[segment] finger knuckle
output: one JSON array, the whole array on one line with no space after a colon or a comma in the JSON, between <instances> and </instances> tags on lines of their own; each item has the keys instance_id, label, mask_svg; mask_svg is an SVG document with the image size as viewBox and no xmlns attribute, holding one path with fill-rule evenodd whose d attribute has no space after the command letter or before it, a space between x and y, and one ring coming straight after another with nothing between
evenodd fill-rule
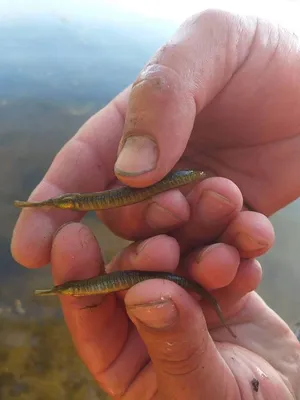
<instances>
[{"instance_id":1,"label":"finger knuckle","mask_svg":"<svg viewBox=\"0 0 300 400\"><path fill-rule=\"evenodd\" d=\"M237 24L240 20L240 16L231 12L224 10L210 8L203 11L194 14L190 17L182 24L182 29L186 29L189 27L206 27L211 31L215 26L219 30L229 26Z\"/></svg>"},{"instance_id":2,"label":"finger knuckle","mask_svg":"<svg viewBox=\"0 0 300 400\"><path fill-rule=\"evenodd\" d=\"M176 70L171 66L164 65L164 55L169 55L172 50L172 44L167 44L162 46L156 55L155 58L150 61L141 72L133 86L133 90L140 90L144 91L145 88L150 89L158 97L167 97L171 95L178 90L181 86L181 82L180 77Z\"/></svg>"}]
</instances>

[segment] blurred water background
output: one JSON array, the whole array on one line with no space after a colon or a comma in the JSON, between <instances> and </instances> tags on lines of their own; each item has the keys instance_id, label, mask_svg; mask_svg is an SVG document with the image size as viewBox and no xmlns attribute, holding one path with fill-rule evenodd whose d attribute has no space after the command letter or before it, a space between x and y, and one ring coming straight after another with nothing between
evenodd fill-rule
<instances>
[{"instance_id":1,"label":"blurred water background","mask_svg":"<svg viewBox=\"0 0 300 400\"><path fill-rule=\"evenodd\" d=\"M104 106L119 92L134 80L141 67L156 50L161 45L169 38L183 20L193 12L202 9L187 1L184 11L177 10L155 1L143 10L140 2L100 1L69 1L41 2L29 1L0 1L0 214L1 221L0 228L0 399L38 400L71 399L78 400L107 398L98 389L75 353L70 337L65 327L58 302L54 300L40 302L32 297L32 290L52 284L49 268L28 271L15 263L10 255L10 241L13 228L19 212L12 207L13 200L26 198L45 173L54 156L61 147L91 115ZM276 230L277 240L274 249L262 259L264 277L258 293L293 327L300 319L298 239L300 235L300 208L298 200L272 218ZM91 215L85 220L100 241L107 259L127 243L116 238ZM211 2L203 2L203 8L211 6Z\"/></svg>"}]
</instances>

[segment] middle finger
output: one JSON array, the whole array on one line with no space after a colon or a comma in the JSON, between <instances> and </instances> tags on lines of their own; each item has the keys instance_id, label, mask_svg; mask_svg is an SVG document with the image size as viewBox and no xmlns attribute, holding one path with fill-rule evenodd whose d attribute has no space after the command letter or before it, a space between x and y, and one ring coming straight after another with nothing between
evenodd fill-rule
<instances>
[{"instance_id":1,"label":"middle finger","mask_svg":"<svg viewBox=\"0 0 300 400\"><path fill-rule=\"evenodd\" d=\"M129 240L139 240L162 233L174 234L182 247L185 242L190 242L192 236L196 236L193 240L197 245L210 242L218 237L226 228L231 220L239 213L242 208L243 200L241 192L235 184L227 179L219 177L215 177L206 179L193 185L188 185L182 188L166 192L156 196L150 200L137 204L117 209L103 211L97 214L113 233Z\"/></svg>"}]
</instances>

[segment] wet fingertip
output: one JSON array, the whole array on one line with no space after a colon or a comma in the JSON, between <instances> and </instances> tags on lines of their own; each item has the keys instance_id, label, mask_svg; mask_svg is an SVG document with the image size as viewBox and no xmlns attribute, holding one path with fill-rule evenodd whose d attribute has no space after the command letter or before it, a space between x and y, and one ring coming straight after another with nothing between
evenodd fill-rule
<instances>
[{"instance_id":1,"label":"wet fingertip","mask_svg":"<svg viewBox=\"0 0 300 400\"><path fill-rule=\"evenodd\" d=\"M16 262L25 267L32 269L39 268L48 264L50 260L51 247L53 238L54 227L47 215L41 213L36 219L36 215L31 214L23 214L18 221L14 229L11 241L10 248L12 256Z\"/></svg>"},{"instance_id":2,"label":"wet fingertip","mask_svg":"<svg viewBox=\"0 0 300 400\"><path fill-rule=\"evenodd\" d=\"M55 283L57 284L64 281L69 281L79 279L86 279L93 276L96 276L104 270L102 252L96 239L92 231L85 225L73 222L66 225L59 232L54 239L51 251L51 258L52 270Z\"/></svg>"},{"instance_id":3,"label":"wet fingertip","mask_svg":"<svg viewBox=\"0 0 300 400\"><path fill-rule=\"evenodd\" d=\"M209 177L195 186L188 196L192 199L199 199L205 194L211 195L212 199L218 200L222 205L222 203L232 205L239 211L243 208L243 197L240 190L236 184L230 180L226 178L220 177Z\"/></svg>"},{"instance_id":4,"label":"wet fingertip","mask_svg":"<svg viewBox=\"0 0 300 400\"><path fill-rule=\"evenodd\" d=\"M239 232L234 239L234 244L239 250L241 257L248 258L252 258L260 256L266 253L272 246L274 242L257 236L250 235L244 232Z\"/></svg>"},{"instance_id":5,"label":"wet fingertip","mask_svg":"<svg viewBox=\"0 0 300 400\"><path fill-rule=\"evenodd\" d=\"M54 247L58 239L59 240L61 235L63 235L67 240L71 240L73 236L76 240L79 239L79 243L82 248L86 247L87 244L90 239L96 239L93 233L88 226L85 225L79 222L66 222L57 229L53 235L53 245ZM77 239L76 238L74 235L77 235Z\"/></svg>"},{"instance_id":6,"label":"wet fingertip","mask_svg":"<svg viewBox=\"0 0 300 400\"><path fill-rule=\"evenodd\" d=\"M173 237L166 235L162 234L148 239L142 242L137 246L136 251L136 255L132 260L134 269L141 269L156 270L161 265L163 265L164 270L169 271L175 270L179 262L180 256L180 249L177 241Z\"/></svg>"},{"instance_id":7,"label":"wet fingertip","mask_svg":"<svg viewBox=\"0 0 300 400\"><path fill-rule=\"evenodd\" d=\"M258 250L269 247L269 241L265 240L264 238L254 237L250 235L245 232L238 232L235 238L235 244L239 247L244 249L244 251L249 251Z\"/></svg>"},{"instance_id":8,"label":"wet fingertip","mask_svg":"<svg viewBox=\"0 0 300 400\"><path fill-rule=\"evenodd\" d=\"M217 243L210 245L203 248L195 253L195 260L197 264L200 264L206 258L214 251L222 249L224 245L221 243Z\"/></svg>"},{"instance_id":9,"label":"wet fingertip","mask_svg":"<svg viewBox=\"0 0 300 400\"><path fill-rule=\"evenodd\" d=\"M158 237L156 236L145 240L141 241L136 245L135 250L136 255L138 255L140 254L148 248L154 243L158 240ZM160 237L164 235L159 236Z\"/></svg>"},{"instance_id":10,"label":"wet fingertip","mask_svg":"<svg viewBox=\"0 0 300 400\"><path fill-rule=\"evenodd\" d=\"M143 133L133 132L135 133L127 133L121 140L118 152L118 156L114 166L114 170L116 175L121 181L130 179L131 178L142 177L155 169L159 158L159 149L157 144L153 137Z\"/></svg>"},{"instance_id":11,"label":"wet fingertip","mask_svg":"<svg viewBox=\"0 0 300 400\"><path fill-rule=\"evenodd\" d=\"M233 286L235 291L239 291L241 294L245 294L257 289L257 288L261 281L263 272L260 262L256 259L243 259L240 264L237 275L236 276L232 283L232 288Z\"/></svg>"},{"instance_id":12,"label":"wet fingertip","mask_svg":"<svg viewBox=\"0 0 300 400\"><path fill-rule=\"evenodd\" d=\"M243 259L240 266L242 274L244 274L246 280L249 274L252 274L257 279L261 280L263 273L262 265L261 264L258 260L253 258L253 259Z\"/></svg>"},{"instance_id":13,"label":"wet fingertip","mask_svg":"<svg viewBox=\"0 0 300 400\"><path fill-rule=\"evenodd\" d=\"M16 263L17 263L21 266L30 269L38 269L45 266L50 263L50 257L51 247L50 244L48 249L44 249L44 254L38 254L34 255L32 249L33 251L34 246L27 246L24 250L19 248L17 251L12 245L11 248L11 252L12 256Z\"/></svg>"},{"instance_id":14,"label":"wet fingertip","mask_svg":"<svg viewBox=\"0 0 300 400\"><path fill-rule=\"evenodd\" d=\"M127 291L124 301L128 313L133 322L137 325L141 324L156 329L165 329L173 325L179 317L177 301L179 300L184 301L180 294L183 289L173 282L160 279L154 279L148 281L139 283Z\"/></svg>"},{"instance_id":15,"label":"wet fingertip","mask_svg":"<svg viewBox=\"0 0 300 400\"><path fill-rule=\"evenodd\" d=\"M211 257L217 257L220 263L228 261L227 262L229 263L234 264L233 263L238 265L240 261L240 256L238 250L233 246L223 243L215 243L202 249L197 255L196 260L198 264L202 262Z\"/></svg>"},{"instance_id":16,"label":"wet fingertip","mask_svg":"<svg viewBox=\"0 0 300 400\"><path fill-rule=\"evenodd\" d=\"M167 328L171 326L177 321L178 315L177 309L171 299L163 299L142 304L127 306L127 311L134 323L135 322L142 323L147 326L151 328L159 329L163 329Z\"/></svg>"},{"instance_id":17,"label":"wet fingertip","mask_svg":"<svg viewBox=\"0 0 300 400\"><path fill-rule=\"evenodd\" d=\"M130 269L141 270L158 270L161 265L163 269L167 271L174 271L179 263L180 253L180 249L177 241L173 237L163 234L161 234L142 241L132 243L116 255L106 267L106 272L111 272L117 270L126 270Z\"/></svg>"},{"instance_id":18,"label":"wet fingertip","mask_svg":"<svg viewBox=\"0 0 300 400\"><path fill-rule=\"evenodd\" d=\"M195 253L194 256L189 258L187 267L191 276L196 280L201 282L206 287L213 289L218 289L230 284L236 275L240 261L240 257L238 252L234 247L221 243L217 243L206 247Z\"/></svg>"},{"instance_id":19,"label":"wet fingertip","mask_svg":"<svg viewBox=\"0 0 300 400\"><path fill-rule=\"evenodd\" d=\"M211 190L206 190L202 192L200 197L199 197L196 210L198 218L202 221L209 223L218 222L222 219L226 218L238 211L237 206L231 199Z\"/></svg>"},{"instance_id":20,"label":"wet fingertip","mask_svg":"<svg viewBox=\"0 0 300 400\"><path fill-rule=\"evenodd\" d=\"M58 227L53 234L53 240L55 240L55 239L64 229L65 228L69 225L73 224L75 222L70 221L72 222L66 222Z\"/></svg>"},{"instance_id":21,"label":"wet fingertip","mask_svg":"<svg viewBox=\"0 0 300 400\"><path fill-rule=\"evenodd\" d=\"M145 210L145 219L148 225L153 229L159 229L171 227L179 226L188 220L190 216L190 208L188 203L186 199L183 195L179 190L172 190L167 193L163 193L154 197L154 199Z\"/></svg>"},{"instance_id":22,"label":"wet fingertip","mask_svg":"<svg viewBox=\"0 0 300 400\"><path fill-rule=\"evenodd\" d=\"M169 247L170 246L174 246L174 251L178 244L176 240L176 239L171 236L169 236L166 234L159 234L143 241L137 244L136 249L136 254L140 254L142 252L150 249L153 250L157 249L157 247L160 243L164 247L167 243Z\"/></svg>"},{"instance_id":23,"label":"wet fingertip","mask_svg":"<svg viewBox=\"0 0 300 400\"><path fill-rule=\"evenodd\" d=\"M118 253L114 255L110 261L105 265L105 271L106 273L110 273L114 271L119 270L119 268L118 268L121 261L122 253L122 251L119 251Z\"/></svg>"},{"instance_id":24,"label":"wet fingertip","mask_svg":"<svg viewBox=\"0 0 300 400\"><path fill-rule=\"evenodd\" d=\"M252 211L242 211L229 226L222 236L222 241L236 247L239 251L241 257L251 259L258 257L266 253L274 245L275 239L275 232L271 222L266 216Z\"/></svg>"},{"instance_id":25,"label":"wet fingertip","mask_svg":"<svg viewBox=\"0 0 300 400\"><path fill-rule=\"evenodd\" d=\"M146 211L145 219L149 227L153 229L161 229L169 227L174 227L184 222L178 216L162 206L154 202L149 205Z\"/></svg>"}]
</instances>

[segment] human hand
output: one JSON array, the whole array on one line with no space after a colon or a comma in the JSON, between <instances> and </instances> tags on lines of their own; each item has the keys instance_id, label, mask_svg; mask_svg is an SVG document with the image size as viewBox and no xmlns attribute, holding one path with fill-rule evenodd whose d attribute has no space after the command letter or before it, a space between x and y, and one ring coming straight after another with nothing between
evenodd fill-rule
<instances>
[{"instance_id":1,"label":"human hand","mask_svg":"<svg viewBox=\"0 0 300 400\"><path fill-rule=\"evenodd\" d=\"M199 69L204 76L197 83L203 87L199 97L191 98L194 94L191 81L181 77L176 81L174 94L172 85L166 85L170 90L155 91L146 79L121 94L83 126L77 134L60 152L43 180L31 196L32 200L43 199L67 192L103 190L115 184L113 168L122 131L132 133L132 123L141 134L143 124L161 138L165 138L168 132L172 132L172 146L162 148L157 169L140 176L122 176L118 170L118 177L127 183L136 186L145 186L158 180L179 160L177 167L207 168L222 176L232 178L241 188L248 203L268 215L287 204L299 195L294 172L297 168L297 135L291 135L297 125L297 86L292 82L296 75L299 62L297 53L283 43L275 49L272 44L260 47L262 54L241 44L250 44L254 31L249 23L248 30L243 31L235 59L227 58L229 68L215 59L220 55L232 54L231 47L238 35L224 35L224 31L234 33L234 27L243 25L221 14L220 18L213 13L204 13L199 19L212 18L208 24L203 24L205 32L198 33L199 21L182 29L182 40L172 49L186 57L185 44L196 42L187 38L186 34L198 38L202 56L206 50L214 53L200 57L209 63L192 62L189 77L199 76ZM271 247L274 237L271 225L265 217L257 213L242 212L242 197L236 186L229 180L222 178L212 178L195 186L194 190L185 198L180 191L172 191L156 197L153 201L97 214L116 233L129 239L137 239L168 231L178 240L181 249L188 251L196 242L207 243L214 241L222 241L234 246L239 250L239 256L250 259L264 253ZM86 239L82 240L81 234L65 237L64 246L57 240L72 224L61 229L57 234L53 246L53 237L63 223L81 220L83 214L56 210L46 213L40 210L24 210L16 226L12 242L12 252L17 261L28 267L38 267L52 261L56 282L76 277L80 279L98 273L99 256L81 263L79 258L71 263L69 241L77 238L83 248ZM110 317L114 320L116 308L108 303L113 312L102 312L103 318L97 319L100 307L88 314L79 314L77 300L63 299L65 315L74 338L85 339L90 344L78 351L84 353L90 348L90 359L98 339L93 332L101 332ZM253 71L250 61L262 61L262 55L268 56L270 51L274 55L268 67L272 74L266 79L262 78L264 69L261 64L250 77L246 75ZM95 368L106 361L105 355L106 345L103 341L97 354L104 357L94 357ZM57 257L65 266L60 276L55 258L55 243L67 262ZM239 83L232 86L232 82L235 78L250 85L252 99L244 98L250 91ZM258 303L249 310L255 313L263 307L267 323L270 310ZM287 329L280 320L279 325L273 332L278 339L278 333ZM218 70L230 74L230 66L232 78L230 82L221 76ZM200 114L201 99L211 103ZM213 100L209 95L217 94L223 83L227 87ZM276 112L270 113L270 99L276 103ZM263 149L265 165L256 162ZM287 46L290 50L289 57L294 58L285 66ZM163 56L170 54L170 47L166 47L159 54ZM117 331L110 331L104 339L109 340L110 334L117 336ZM263 88L257 89L258 76L262 81ZM216 34L211 36L209 31L211 26L215 27ZM238 90L243 87L245 92L240 93L241 101L237 98ZM287 168L283 184L282 164ZM183 151L192 129L192 134L182 158ZM164 80L153 80L159 88ZM258 143L250 142L254 138L264 139ZM289 329L285 343L291 342ZM248 136L251 125L253 129L252 138ZM74 242L73 255L79 249ZM90 261L91 269L82 269ZM236 61L241 61L245 55L245 61L242 66ZM201 136L199 141L195 139L197 131ZM271 343L266 331L266 343ZM192 61L197 52L191 51ZM278 76L274 76L274 68L278 70ZM219 136L223 126L225 135ZM282 158L278 158L280 144ZM260 92L265 94L259 102ZM165 270L165 263L161 262L161 268ZM282 106L288 103L289 111ZM250 141L243 147L245 138ZM243 294L250 290L243 287ZM269 137L275 139L272 146ZM207 279L215 282L215 276ZM167 283L162 286L168 288L171 283ZM223 44L227 37L228 47ZM176 60L175 65L183 65ZM179 84L188 86L182 89ZM185 295L180 291L180 298ZM125 114L127 120L124 128ZM211 76L206 74L215 71Z\"/></svg>"},{"instance_id":2,"label":"human hand","mask_svg":"<svg viewBox=\"0 0 300 400\"><path fill-rule=\"evenodd\" d=\"M252 400L253 398L290 400L300 399L300 346L295 336L282 320L253 292L261 280L261 266L256 260L241 260L238 251L233 247L222 243L196 249L185 258L180 260L180 248L175 239L166 235L159 235L142 242L131 244L108 265L108 270L125 269L156 270L160 268L170 272L181 269L212 292L221 306L227 322L238 338L233 338L221 324L210 305L196 299L172 282L160 280L139 283L125 293L79 298L60 296L66 322L79 355L97 382L112 398L125 400L170 399ZM103 273L104 269L100 248L90 229L78 223L69 223L56 234L53 244L51 262L54 279L56 284L70 280L83 279Z\"/></svg>"},{"instance_id":3,"label":"human hand","mask_svg":"<svg viewBox=\"0 0 300 400\"><path fill-rule=\"evenodd\" d=\"M250 18L241 18L225 13L208 11L187 21L170 42L157 53L141 73L133 87L125 90L106 107L88 121L58 154L43 180L31 196L32 200L43 199L65 193L103 190L115 184L114 165L120 139L129 135L142 136L142 144L130 159L127 149L117 164L118 179L133 186L146 186L162 178L173 166L212 170L218 177L199 183L187 198L178 189L155 197L152 201L119 209L102 212L97 214L114 233L131 240L137 240L165 232L176 238L183 252L188 251L197 243L208 243L219 240L236 246L243 257L257 257L273 246L261 228L266 222L262 215L241 212L242 206L237 187L227 178L232 179L241 189L245 199L255 209L268 215L287 205L299 195L298 171L299 167L299 116L300 88L297 84L300 66L297 38L272 25ZM53 234L63 223L81 220L82 213L55 210L46 214L38 210L30 211L22 212L13 234L12 253L18 262L28 267L37 267L49 263ZM159 158L151 171L138 175L137 169L150 169L143 164L151 158L145 147L145 137L150 137L157 142ZM234 220L236 229L226 236L225 228ZM127 173L123 171L126 160L133 164L127 166Z\"/></svg>"},{"instance_id":4,"label":"human hand","mask_svg":"<svg viewBox=\"0 0 300 400\"><path fill-rule=\"evenodd\" d=\"M188 19L169 42L156 53L142 70L133 85L126 111L126 118L115 169L119 179L133 186L144 186L160 179L175 166L188 166L195 169L208 169L235 182L242 191L245 201L258 211L270 215L299 197L300 189L298 179L300 140L300 117L298 112L300 104L300 88L298 84L300 69L299 41L296 35L280 27L254 17L244 17L221 11L206 11Z\"/></svg>"}]
</instances>

